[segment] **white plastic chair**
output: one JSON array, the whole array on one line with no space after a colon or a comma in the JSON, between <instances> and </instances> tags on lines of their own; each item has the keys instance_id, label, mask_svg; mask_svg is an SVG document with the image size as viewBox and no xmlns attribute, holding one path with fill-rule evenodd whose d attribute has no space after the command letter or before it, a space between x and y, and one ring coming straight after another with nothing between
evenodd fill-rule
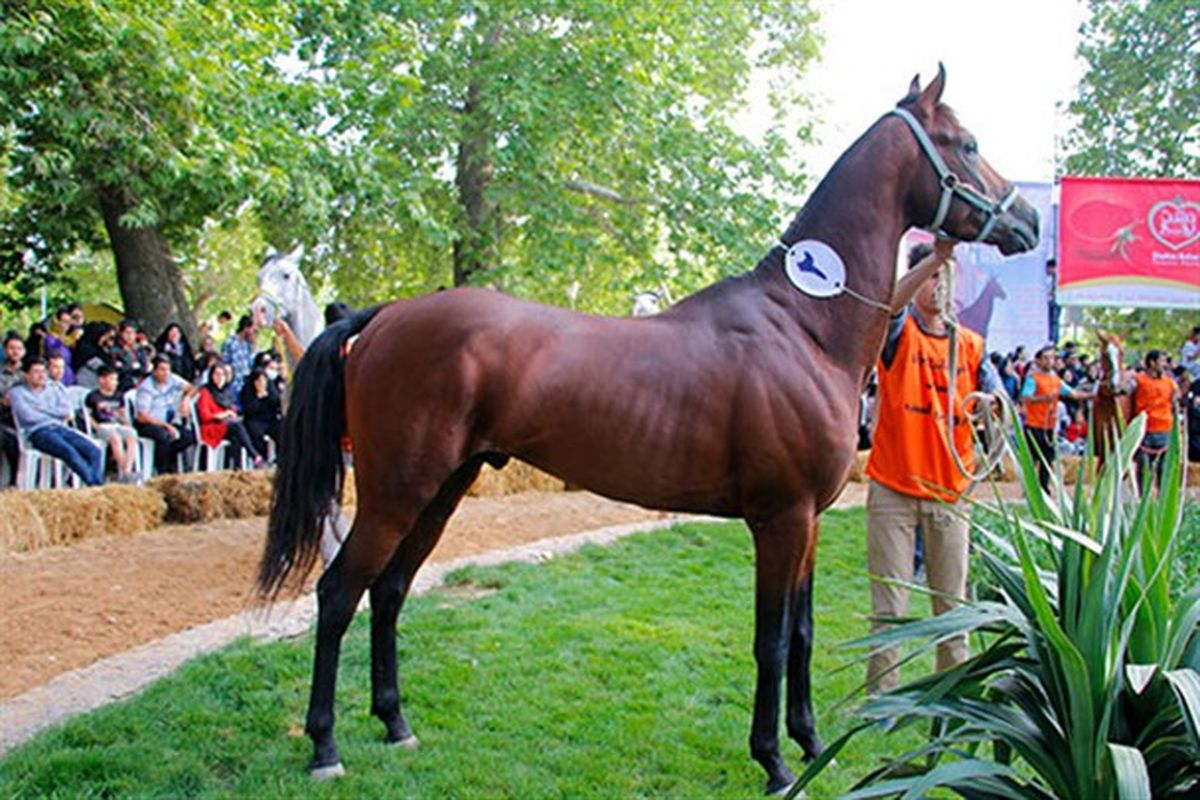
<instances>
[{"instance_id":1,"label":"white plastic chair","mask_svg":"<svg viewBox=\"0 0 1200 800\"><path fill-rule=\"evenodd\" d=\"M91 390L90 388L79 386L64 387L70 400L73 414L73 421L72 426L83 433L99 448L101 455L101 475L104 475L107 462L108 444L106 440L95 433L86 403L86 399Z\"/></svg>"},{"instance_id":2,"label":"white plastic chair","mask_svg":"<svg viewBox=\"0 0 1200 800\"><path fill-rule=\"evenodd\" d=\"M156 441L151 438L138 435L138 455L137 459L139 482L144 483L153 475L155 456ZM126 414L131 426L135 424L136 418L136 387L126 391L123 396Z\"/></svg>"},{"instance_id":3,"label":"white plastic chair","mask_svg":"<svg viewBox=\"0 0 1200 800\"><path fill-rule=\"evenodd\" d=\"M19 440L19 452L16 485L18 489L48 489L64 485L64 472L74 474L65 469L65 464L58 459L33 447L26 433L14 417L14 422Z\"/></svg>"}]
</instances>

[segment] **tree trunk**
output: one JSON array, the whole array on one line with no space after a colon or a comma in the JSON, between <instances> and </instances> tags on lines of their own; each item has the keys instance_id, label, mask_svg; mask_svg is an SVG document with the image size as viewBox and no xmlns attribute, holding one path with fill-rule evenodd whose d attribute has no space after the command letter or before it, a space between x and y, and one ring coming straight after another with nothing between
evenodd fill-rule
<instances>
[{"instance_id":1,"label":"tree trunk","mask_svg":"<svg viewBox=\"0 0 1200 800\"><path fill-rule=\"evenodd\" d=\"M182 276L171 255L169 246L161 231L156 228L131 228L119 224L120 217L134 207L136 201L127 190L119 187L102 187L98 192L100 207L116 263L118 282L126 316L137 320L151 341L171 322L179 323L191 342L198 344L199 340L196 318L186 299Z\"/></svg>"},{"instance_id":2,"label":"tree trunk","mask_svg":"<svg viewBox=\"0 0 1200 800\"><path fill-rule=\"evenodd\" d=\"M492 119L484 103L483 81L475 78L468 86L456 164L456 184L465 218L466 229L454 245L454 284L458 286L471 282L475 276L497 262L499 249L500 219L496 202L488 198L488 190L494 178ZM500 43L501 25L496 22L487 35L482 53L474 59L476 66L487 58L488 50Z\"/></svg>"}]
</instances>

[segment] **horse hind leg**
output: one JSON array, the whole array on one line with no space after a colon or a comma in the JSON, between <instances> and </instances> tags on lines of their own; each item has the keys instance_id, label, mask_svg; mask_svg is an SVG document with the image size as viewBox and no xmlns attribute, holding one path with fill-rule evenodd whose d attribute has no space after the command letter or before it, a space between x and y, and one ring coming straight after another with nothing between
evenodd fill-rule
<instances>
[{"instance_id":1,"label":"horse hind leg","mask_svg":"<svg viewBox=\"0 0 1200 800\"><path fill-rule=\"evenodd\" d=\"M411 586L414 575L436 545L450 517L478 474L485 457L477 457L460 466L443 485L435 497L421 513L411 532L402 541L399 548L386 569L370 588L371 607L372 713L383 722L386 729L385 739L388 743L414 749L419 743L402 711L398 686L396 640L397 619Z\"/></svg>"},{"instance_id":2,"label":"horse hind leg","mask_svg":"<svg viewBox=\"0 0 1200 800\"><path fill-rule=\"evenodd\" d=\"M424 500L418 497L409 509L403 506L384 509L375 508L360 496L359 509L348 536L317 584L318 616L313 677L305 730L313 742L314 754L308 768L313 778L322 779L340 776L344 771L334 737L336 679L342 639L364 592L386 568L394 556L403 538L419 517Z\"/></svg>"}]
</instances>

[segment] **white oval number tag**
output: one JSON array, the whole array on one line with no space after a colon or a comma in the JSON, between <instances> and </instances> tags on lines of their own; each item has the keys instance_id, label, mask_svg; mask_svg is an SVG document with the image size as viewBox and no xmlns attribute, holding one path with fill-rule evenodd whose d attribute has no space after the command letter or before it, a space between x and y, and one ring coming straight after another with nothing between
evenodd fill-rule
<instances>
[{"instance_id":1,"label":"white oval number tag","mask_svg":"<svg viewBox=\"0 0 1200 800\"><path fill-rule=\"evenodd\" d=\"M808 295L821 298L832 297L843 293L845 282L845 266L839 255L828 245L818 240L801 240L790 246L785 255L785 272L790 282L798 289Z\"/></svg>"}]
</instances>

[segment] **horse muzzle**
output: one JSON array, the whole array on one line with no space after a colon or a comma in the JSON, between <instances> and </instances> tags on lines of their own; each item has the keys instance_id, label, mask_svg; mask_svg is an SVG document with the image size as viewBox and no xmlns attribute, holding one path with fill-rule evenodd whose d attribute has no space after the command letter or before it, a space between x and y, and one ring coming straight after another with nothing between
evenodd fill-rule
<instances>
[{"instance_id":1,"label":"horse muzzle","mask_svg":"<svg viewBox=\"0 0 1200 800\"><path fill-rule=\"evenodd\" d=\"M267 296L259 294L252 302L250 306L251 316L258 324L269 326L273 325L276 317L277 304Z\"/></svg>"},{"instance_id":2,"label":"horse muzzle","mask_svg":"<svg viewBox=\"0 0 1200 800\"><path fill-rule=\"evenodd\" d=\"M1036 247L1039 241L1040 221L1039 216L1035 208L1021 197L1017 197L1007 211L997 219L988 235L983 241L996 246L1004 256L1027 252Z\"/></svg>"}]
</instances>

